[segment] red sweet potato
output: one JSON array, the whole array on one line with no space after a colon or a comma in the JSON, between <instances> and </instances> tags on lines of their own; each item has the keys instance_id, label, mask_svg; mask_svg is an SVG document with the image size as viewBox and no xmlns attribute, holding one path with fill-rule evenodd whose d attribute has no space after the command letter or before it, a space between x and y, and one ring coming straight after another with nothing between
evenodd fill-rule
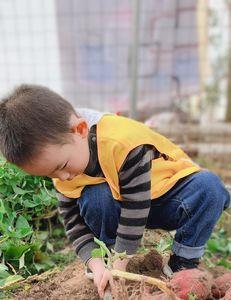
<instances>
[{"instance_id":1,"label":"red sweet potato","mask_svg":"<svg viewBox=\"0 0 231 300\"><path fill-rule=\"evenodd\" d=\"M174 273L174 274L170 282L170 285L178 297L182 299L187 300L190 294L195 295L198 299L203 300L208 299L206 298L210 295L212 283L212 275L204 271L202 271L198 269L186 269L188 270L184 270Z\"/></svg>"},{"instance_id":2,"label":"red sweet potato","mask_svg":"<svg viewBox=\"0 0 231 300\"><path fill-rule=\"evenodd\" d=\"M219 299L225 295L227 290L231 288L231 272L227 273L226 273L221 276L217 277L213 282L212 287L212 294L214 298Z\"/></svg>"},{"instance_id":3,"label":"red sweet potato","mask_svg":"<svg viewBox=\"0 0 231 300\"><path fill-rule=\"evenodd\" d=\"M231 298L231 288L229 288L226 292L225 296L219 300L230 300Z\"/></svg>"}]
</instances>

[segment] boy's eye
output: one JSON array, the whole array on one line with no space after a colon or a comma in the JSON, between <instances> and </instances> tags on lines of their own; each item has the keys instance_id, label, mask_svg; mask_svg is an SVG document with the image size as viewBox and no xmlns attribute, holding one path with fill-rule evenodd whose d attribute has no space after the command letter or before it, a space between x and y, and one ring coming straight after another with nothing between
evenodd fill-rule
<instances>
[{"instance_id":1,"label":"boy's eye","mask_svg":"<svg viewBox=\"0 0 231 300\"><path fill-rule=\"evenodd\" d=\"M61 168L60 170L64 169L67 165L68 163L67 161Z\"/></svg>"}]
</instances>

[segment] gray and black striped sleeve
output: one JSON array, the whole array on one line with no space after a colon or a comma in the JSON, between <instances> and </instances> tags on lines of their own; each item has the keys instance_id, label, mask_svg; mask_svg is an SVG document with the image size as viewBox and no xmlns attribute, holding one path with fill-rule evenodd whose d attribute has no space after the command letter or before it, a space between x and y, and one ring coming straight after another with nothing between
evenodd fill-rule
<instances>
[{"instance_id":1,"label":"gray and black striped sleeve","mask_svg":"<svg viewBox=\"0 0 231 300\"><path fill-rule=\"evenodd\" d=\"M77 203L76 199L71 199L66 197L60 193L58 193L59 207L59 212L63 219L67 237L72 242L75 249L76 253L82 260L85 264L91 257L91 252L96 246L94 242L94 236L90 229L85 223L83 217L81 217L78 203Z\"/></svg>"},{"instance_id":2,"label":"gray and black striped sleeve","mask_svg":"<svg viewBox=\"0 0 231 300\"><path fill-rule=\"evenodd\" d=\"M155 156L155 154L159 155L159 152L155 151L151 145L141 145L130 152L121 168L119 173L120 191L122 197L120 221L118 226L115 247L115 251L120 252L126 251L127 254L134 254L139 246L147 220L151 203L151 170L152 160Z\"/></svg>"}]
</instances>

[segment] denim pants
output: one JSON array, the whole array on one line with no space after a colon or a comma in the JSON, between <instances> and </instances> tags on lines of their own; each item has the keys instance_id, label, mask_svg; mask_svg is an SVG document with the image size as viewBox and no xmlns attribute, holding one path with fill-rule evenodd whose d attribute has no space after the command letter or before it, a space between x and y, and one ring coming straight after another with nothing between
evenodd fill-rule
<instances>
[{"instance_id":1,"label":"denim pants","mask_svg":"<svg viewBox=\"0 0 231 300\"><path fill-rule=\"evenodd\" d=\"M177 183L172 189L162 196L151 201L151 206L147 221L146 228L153 229L161 228L167 230L176 230L172 250L176 255L188 258L200 258L204 253L204 247L212 232L216 223L224 210L230 205L230 195L219 177L206 169L188 176ZM102 183L97 185L87 186L84 189L81 196L77 201L79 204L81 216L84 218L85 222L97 238L103 241L109 246L115 243L117 229L120 216L120 201L114 200L109 187L107 183Z\"/></svg>"}]
</instances>

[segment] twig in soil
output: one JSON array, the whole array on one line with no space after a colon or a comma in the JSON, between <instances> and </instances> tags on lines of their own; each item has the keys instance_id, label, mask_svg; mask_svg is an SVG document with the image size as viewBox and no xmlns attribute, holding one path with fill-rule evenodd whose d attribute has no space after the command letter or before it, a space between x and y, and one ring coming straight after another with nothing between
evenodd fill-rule
<instances>
[{"instance_id":1,"label":"twig in soil","mask_svg":"<svg viewBox=\"0 0 231 300\"><path fill-rule=\"evenodd\" d=\"M229 218L231 217L231 214L229 212L225 211L222 212Z\"/></svg>"},{"instance_id":2,"label":"twig in soil","mask_svg":"<svg viewBox=\"0 0 231 300\"><path fill-rule=\"evenodd\" d=\"M6 266L7 264L11 269L13 272L15 276L17 273L13 266L8 262L6 262Z\"/></svg>"},{"instance_id":3,"label":"twig in soil","mask_svg":"<svg viewBox=\"0 0 231 300\"><path fill-rule=\"evenodd\" d=\"M45 219L49 219L53 217L57 214L58 214L58 209L54 209L54 210L47 213L38 217L35 217L31 219L34 220L38 220Z\"/></svg>"},{"instance_id":4,"label":"twig in soil","mask_svg":"<svg viewBox=\"0 0 231 300\"><path fill-rule=\"evenodd\" d=\"M151 277L138 274L131 273L118 270L111 270L112 276L115 277L122 278L133 281L143 281L152 285L154 285L156 286L165 293L173 300L176 300L177 298L174 292L172 291L168 288L166 283L158 279Z\"/></svg>"},{"instance_id":5,"label":"twig in soil","mask_svg":"<svg viewBox=\"0 0 231 300\"><path fill-rule=\"evenodd\" d=\"M22 284L30 283L34 281L44 281L50 277L52 275L54 275L61 271L60 270L57 266L56 268L47 271L41 274L37 274L30 276L23 280L18 280L20 281L10 283L7 285L0 287L0 290L3 290L9 288L9 287L19 283Z\"/></svg>"}]
</instances>

